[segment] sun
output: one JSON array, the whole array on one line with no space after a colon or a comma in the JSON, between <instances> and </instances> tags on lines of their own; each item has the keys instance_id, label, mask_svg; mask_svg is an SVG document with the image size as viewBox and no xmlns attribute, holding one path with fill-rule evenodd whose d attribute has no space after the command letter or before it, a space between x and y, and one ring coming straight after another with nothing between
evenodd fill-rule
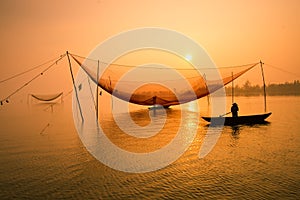
<instances>
[{"instance_id":1,"label":"sun","mask_svg":"<svg viewBox=\"0 0 300 200\"><path fill-rule=\"evenodd\" d=\"M187 61L191 61L192 59L192 55L188 54L185 56L185 58Z\"/></svg>"}]
</instances>

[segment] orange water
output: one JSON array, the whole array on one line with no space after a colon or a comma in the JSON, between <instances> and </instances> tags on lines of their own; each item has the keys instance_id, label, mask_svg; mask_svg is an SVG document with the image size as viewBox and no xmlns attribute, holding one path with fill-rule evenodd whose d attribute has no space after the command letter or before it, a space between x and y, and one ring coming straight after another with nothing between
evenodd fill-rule
<instances>
[{"instance_id":1,"label":"orange water","mask_svg":"<svg viewBox=\"0 0 300 200\"><path fill-rule=\"evenodd\" d=\"M188 199L211 198L222 199L291 198L296 198L300 196L300 145L298 121L300 117L300 97L268 97L268 109L274 113L267 119L270 123L265 125L243 126L236 128L224 127L217 143L211 152L204 159L199 159L198 154L208 127L204 121L200 120L196 137L188 150L174 163L160 170L153 172L138 174L127 173L114 170L104 165L91 156L82 143L77 134L73 122L70 99L66 99L64 103L55 105L52 112L48 104L29 104L18 102L12 102L0 108L0 199L7 199L39 199L43 198L58 199L163 199ZM106 133L114 143L125 149L138 152L147 150L151 151L164 145L174 137L174 131L178 130L179 111L176 107L168 111L167 130L155 139L143 141L143 144L138 144L125 135L115 136L121 133L116 132L117 128L109 116L100 119ZM263 97L236 97L235 101L239 104L241 114L250 114L263 112ZM131 115L139 125L146 125L149 121L148 109L132 111ZM207 107L206 97L200 100L203 115L207 112ZM185 110L193 120L196 115L191 111Z\"/></svg>"}]
</instances>

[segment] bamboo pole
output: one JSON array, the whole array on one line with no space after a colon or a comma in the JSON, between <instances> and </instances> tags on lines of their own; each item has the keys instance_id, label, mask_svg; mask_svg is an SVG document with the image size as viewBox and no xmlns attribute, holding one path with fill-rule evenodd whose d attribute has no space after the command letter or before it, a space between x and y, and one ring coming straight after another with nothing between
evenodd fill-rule
<instances>
[{"instance_id":1,"label":"bamboo pole","mask_svg":"<svg viewBox=\"0 0 300 200\"><path fill-rule=\"evenodd\" d=\"M111 93L111 110L113 110L113 91L110 77L109 75L109 81Z\"/></svg>"},{"instance_id":2,"label":"bamboo pole","mask_svg":"<svg viewBox=\"0 0 300 200\"><path fill-rule=\"evenodd\" d=\"M80 113L82 121L83 123L84 121L84 120L81 107L78 96L78 94L75 83L73 73L70 59L68 51L66 53L68 59L70 72L71 73L72 81L74 89L76 96L77 101L79 108Z\"/></svg>"},{"instance_id":3,"label":"bamboo pole","mask_svg":"<svg viewBox=\"0 0 300 200\"><path fill-rule=\"evenodd\" d=\"M234 102L234 83L233 76L233 72L231 73L232 77L232 105Z\"/></svg>"},{"instance_id":4,"label":"bamboo pole","mask_svg":"<svg viewBox=\"0 0 300 200\"><path fill-rule=\"evenodd\" d=\"M207 86L206 74L204 72L203 77L203 78L205 82L205 86L208 92L207 98L207 102L209 106L210 104L210 97L209 90Z\"/></svg>"},{"instance_id":5,"label":"bamboo pole","mask_svg":"<svg viewBox=\"0 0 300 200\"><path fill-rule=\"evenodd\" d=\"M266 88L264 75L263 64L264 64L261 60L260 63L261 68L263 83L264 97L264 111L266 112L267 109L266 104Z\"/></svg>"},{"instance_id":6,"label":"bamboo pole","mask_svg":"<svg viewBox=\"0 0 300 200\"><path fill-rule=\"evenodd\" d=\"M98 102L99 88L98 84L99 78L99 61L98 59L97 68L97 79L96 88L97 86L96 95L96 117L98 121L99 114L98 111L99 113L98 108L99 107Z\"/></svg>"}]
</instances>

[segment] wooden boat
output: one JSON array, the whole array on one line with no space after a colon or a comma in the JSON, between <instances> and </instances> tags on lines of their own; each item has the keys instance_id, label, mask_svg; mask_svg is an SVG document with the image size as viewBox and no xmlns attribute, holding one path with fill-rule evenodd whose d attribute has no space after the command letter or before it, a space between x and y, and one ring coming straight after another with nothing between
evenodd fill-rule
<instances>
[{"instance_id":1,"label":"wooden boat","mask_svg":"<svg viewBox=\"0 0 300 200\"><path fill-rule=\"evenodd\" d=\"M222 117L232 112L229 112L227 113L218 117L201 117L206 121L212 123L210 124L223 125L230 125L228 126L243 124L259 124L266 123L265 119L271 115L272 114L271 112L267 113L266 112L266 95L265 82L263 68L263 63L260 61L261 70L262 74L263 81L264 97L264 109L265 113L263 114L250 115L234 117ZM232 78L232 102L234 106L234 93L233 76Z\"/></svg>"},{"instance_id":2,"label":"wooden boat","mask_svg":"<svg viewBox=\"0 0 300 200\"><path fill-rule=\"evenodd\" d=\"M254 115L250 115L235 117L206 117L202 116L202 118L206 121L212 123L210 124L214 124L223 125L221 124L232 126L230 125L248 124L261 124L267 122L264 120L272 114L271 112L267 113Z\"/></svg>"}]
</instances>

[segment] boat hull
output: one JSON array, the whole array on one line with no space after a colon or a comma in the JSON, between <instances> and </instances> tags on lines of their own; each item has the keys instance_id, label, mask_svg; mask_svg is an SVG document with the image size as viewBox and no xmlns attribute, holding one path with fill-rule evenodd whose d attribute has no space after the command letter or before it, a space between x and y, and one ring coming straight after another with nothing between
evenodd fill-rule
<instances>
[{"instance_id":1,"label":"boat hull","mask_svg":"<svg viewBox=\"0 0 300 200\"><path fill-rule=\"evenodd\" d=\"M259 124L267 122L264 120L272 114L271 112L269 113L255 115L251 115L235 117L206 117L202 116L202 118L206 121L211 123L212 124L220 124L229 125L248 124Z\"/></svg>"}]
</instances>

